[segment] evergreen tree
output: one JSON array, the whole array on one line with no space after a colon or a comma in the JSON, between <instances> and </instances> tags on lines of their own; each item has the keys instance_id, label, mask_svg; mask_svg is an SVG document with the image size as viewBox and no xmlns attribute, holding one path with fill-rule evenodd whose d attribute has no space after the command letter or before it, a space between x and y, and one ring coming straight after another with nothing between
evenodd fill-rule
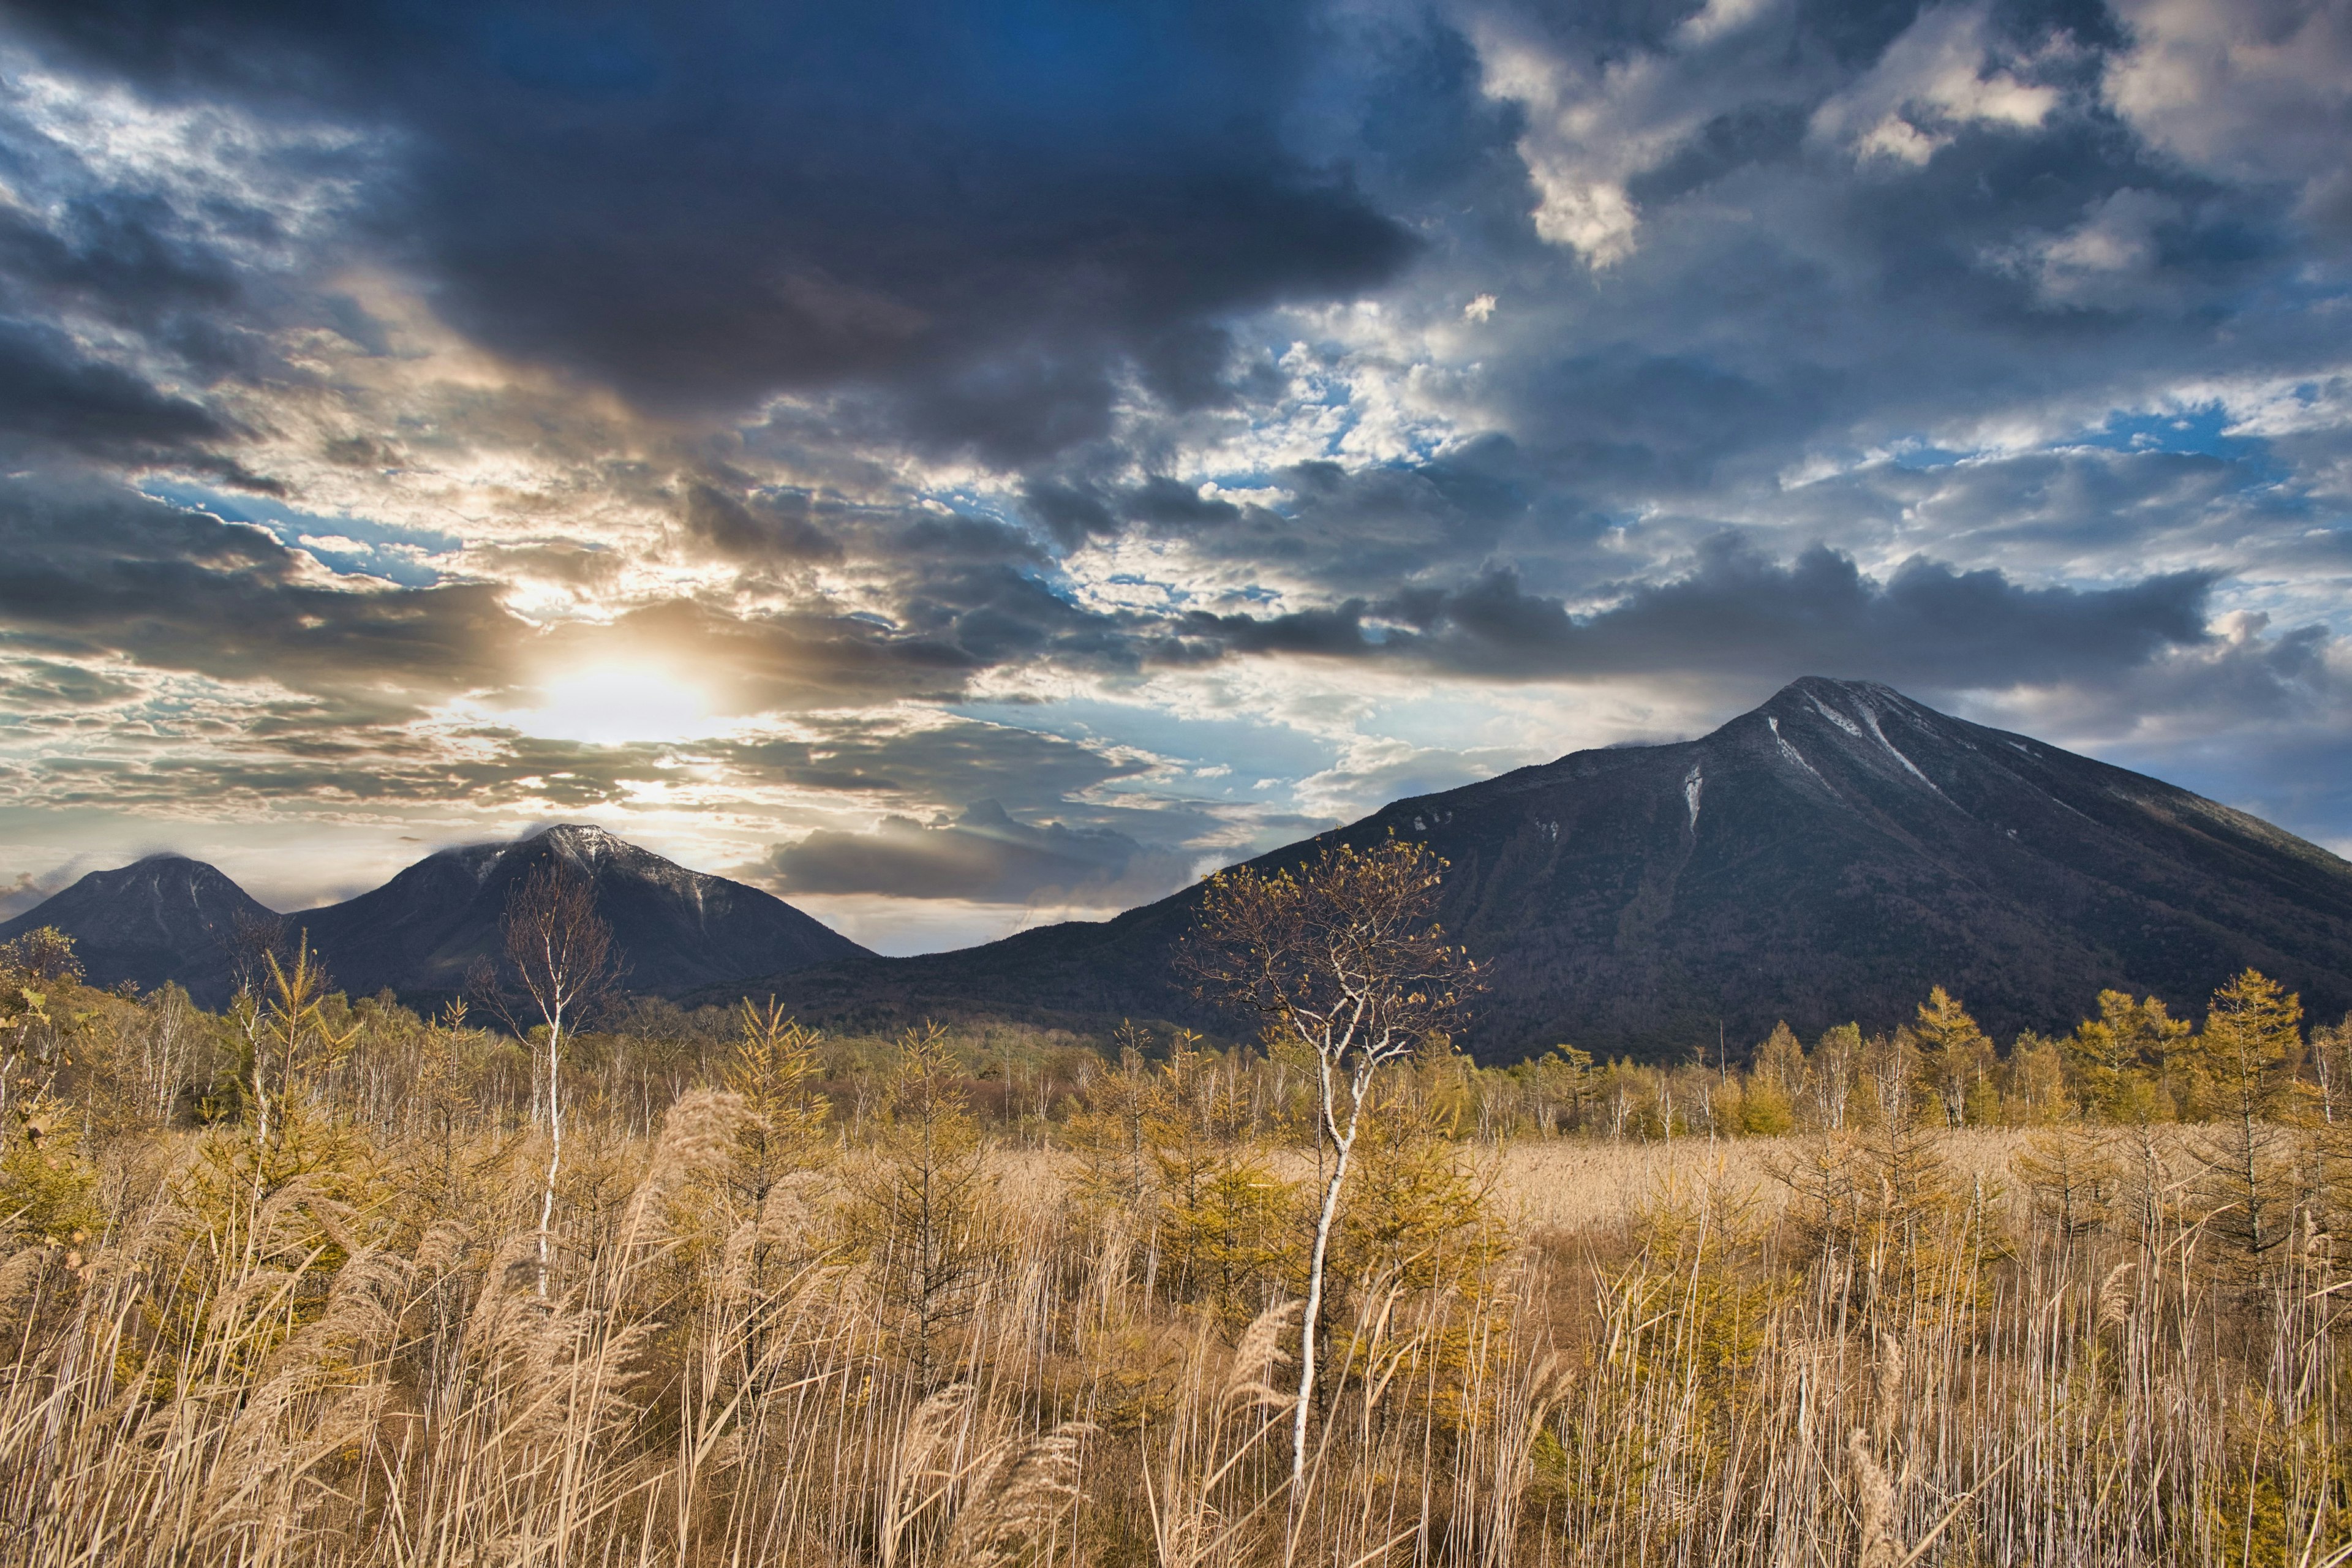
<instances>
[{"instance_id":1,"label":"evergreen tree","mask_svg":"<svg viewBox=\"0 0 2352 1568\"><path fill-rule=\"evenodd\" d=\"M1995 1057L1991 1041L1958 1001L1939 985L1932 988L1928 1001L1918 1007L1913 1035L1920 1049L1925 1083L1949 1127L1986 1118L1985 1094L1990 1088Z\"/></svg>"},{"instance_id":2,"label":"evergreen tree","mask_svg":"<svg viewBox=\"0 0 2352 1568\"><path fill-rule=\"evenodd\" d=\"M2099 1018L2083 1021L2064 1047L2067 1065L2077 1100L2085 1115L2128 1121L2167 1119L2177 1112L2169 1083L2185 1071L2195 1053L2187 1046L2191 1028L2188 1021L2172 1019L2161 1000L2151 995L2136 1002L2127 993L2104 989L2098 997Z\"/></svg>"},{"instance_id":3,"label":"evergreen tree","mask_svg":"<svg viewBox=\"0 0 2352 1568\"><path fill-rule=\"evenodd\" d=\"M1783 1020L1757 1048L1752 1066L1748 1091L1741 1106L1741 1131L1752 1134L1770 1136L1788 1132L1795 1126L1796 1110L1803 1088L1806 1068L1801 1044Z\"/></svg>"},{"instance_id":4,"label":"evergreen tree","mask_svg":"<svg viewBox=\"0 0 2352 1568\"><path fill-rule=\"evenodd\" d=\"M1116 1067L1087 1070L1077 1089L1076 1109L1064 1129L1064 1139L1077 1158L1073 1193L1088 1212L1104 1217L1121 1216L1139 1239L1148 1237L1155 1224L1160 1195L1152 1163L1151 1125L1169 1117L1171 1109L1166 1075L1154 1072L1146 1062L1144 1034L1124 1020L1114 1037L1119 1053ZM1196 1037L1180 1030L1171 1059L1182 1058Z\"/></svg>"},{"instance_id":5,"label":"evergreen tree","mask_svg":"<svg viewBox=\"0 0 2352 1568\"><path fill-rule=\"evenodd\" d=\"M1223 1316L1238 1321L1253 1317L1268 1304L1265 1296L1296 1272L1295 1189L1274 1174L1265 1149L1251 1132L1248 1097L1233 1061L1216 1061L1197 1049L1189 1033L1174 1043L1144 1129L1150 1151L1152 1181L1160 1198L1160 1243L1171 1295L1206 1304Z\"/></svg>"},{"instance_id":6,"label":"evergreen tree","mask_svg":"<svg viewBox=\"0 0 2352 1568\"><path fill-rule=\"evenodd\" d=\"M881 1304L889 1328L919 1385L929 1390L943 1380L950 1334L971 1311L976 1286L997 1251L997 1201L986 1166L984 1145L954 1053L942 1027L929 1023L902 1035L898 1063L888 1079L870 1163L855 1176L847 1234L875 1266Z\"/></svg>"},{"instance_id":7,"label":"evergreen tree","mask_svg":"<svg viewBox=\"0 0 2352 1568\"><path fill-rule=\"evenodd\" d=\"M2219 1114L2217 1133L2199 1151L2208 1168L2201 1187L2209 1206L2208 1224L2234 1254L2234 1268L2249 1286L2261 1278L2267 1258L2289 1235L2292 1192L2276 1115L2284 1108L2290 1067L2301 1050L2299 998L2251 968L2215 993L2199 1044L2199 1058Z\"/></svg>"},{"instance_id":8,"label":"evergreen tree","mask_svg":"<svg viewBox=\"0 0 2352 1568\"><path fill-rule=\"evenodd\" d=\"M763 1008L743 1000L734 1056L722 1071L724 1086L740 1099L745 1115L734 1129L727 1158L717 1166L717 1176L733 1207L755 1226L751 1267L754 1279L764 1282L774 1261L771 1206L784 1182L825 1164L829 1152L824 1135L830 1107L819 1090L814 1034L785 1016L772 997Z\"/></svg>"},{"instance_id":9,"label":"evergreen tree","mask_svg":"<svg viewBox=\"0 0 2352 1568\"><path fill-rule=\"evenodd\" d=\"M2002 1103L2002 1120L2017 1126L2048 1126L2064 1120L2074 1108L2063 1064L2063 1051L2059 1042L2032 1031L2021 1033L2011 1047L2005 1075L2006 1089Z\"/></svg>"}]
</instances>

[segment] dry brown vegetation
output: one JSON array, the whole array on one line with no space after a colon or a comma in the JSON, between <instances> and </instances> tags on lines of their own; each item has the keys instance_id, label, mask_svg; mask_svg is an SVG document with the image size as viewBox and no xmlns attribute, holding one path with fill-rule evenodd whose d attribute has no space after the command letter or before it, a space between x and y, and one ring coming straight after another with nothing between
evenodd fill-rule
<instances>
[{"instance_id":1,"label":"dry brown vegetation","mask_svg":"<svg viewBox=\"0 0 2352 1568\"><path fill-rule=\"evenodd\" d=\"M557 1201L541 1226L549 1151L527 1041L274 983L216 1018L173 993L137 1000L78 986L67 955L18 949L7 961L5 1153L0 1153L0 1554L24 1563L1251 1564L2268 1563L2319 1568L2352 1558L2341 1234L2348 1201L2340 1030L2248 1047L2235 1089L2221 1048L2253 1036L2224 1008L2199 1061L2171 1035L2167 1100L2072 1071L2038 1100L2026 1076L1954 1033L1765 1050L1752 1070L1576 1066L1478 1073L1436 1047L1384 1073L1333 1241L1333 1290L1305 1483L1289 1483L1301 1274L1320 1187L1299 1058L1133 1033L1107 1046L1015 1031L824 1039L759 1010L723 1021L650 1008L572 1041Z\"/></svg>"}]
</instances>

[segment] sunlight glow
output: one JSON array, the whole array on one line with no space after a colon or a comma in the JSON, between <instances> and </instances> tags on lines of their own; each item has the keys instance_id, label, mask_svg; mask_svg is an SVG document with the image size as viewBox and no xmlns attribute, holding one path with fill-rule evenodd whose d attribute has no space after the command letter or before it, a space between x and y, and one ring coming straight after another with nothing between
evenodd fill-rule
<instances>
[{"instance_id":1,"label":"sunlight glow","mask_svg":"<svg viewBox=\"0 0 2352 1568\"><path fill-rule=\"evenodd\" d=\"M590 668L541 682L544 706L509 714L509 722L537 738L606 745L677 742L707 734L712 730L708 695L698 688L657 667L603 665Z\"/></svg>"}]
</instances>

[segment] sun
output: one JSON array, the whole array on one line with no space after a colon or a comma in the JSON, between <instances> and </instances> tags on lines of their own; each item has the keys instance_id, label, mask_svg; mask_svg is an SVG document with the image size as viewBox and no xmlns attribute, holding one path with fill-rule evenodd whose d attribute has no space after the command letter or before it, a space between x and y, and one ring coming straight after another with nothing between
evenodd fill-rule
<instances>
[{"instance_id":1,"label":"sun","mask_svg":"<svg viewBox=\"0 0 2352 1568\"><path fill-rule=\"evenodd\" d=\"M602 745L657 743L692 739L709 731L709 697L701 688L657 666L600 664L540 681L543 705L509 714L509 721L531 737Z\"/></svg>"}]
</instances>

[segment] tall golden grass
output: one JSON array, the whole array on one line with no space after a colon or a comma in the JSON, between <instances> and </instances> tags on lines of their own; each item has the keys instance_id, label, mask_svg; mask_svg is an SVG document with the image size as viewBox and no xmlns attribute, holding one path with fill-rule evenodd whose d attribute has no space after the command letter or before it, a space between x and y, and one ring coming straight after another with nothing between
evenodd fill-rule
<instances>
[{"instance_id":1,"label":"tall golden grass","mask_svg":"<svg viewBox=\"0 0 2352 1568\"><path fill-rule=\"evenodd\" d=\"M0 1542L22 1563L2344 1563L2352 1551L2341 1279L2316 1210L2259 1269L2212 1253L2186 1133L2110 1150L2088 1133L1787 1140L1677 1149L1538 1146L1448 1156L1483 1168L1477 1237L1438 1234L1470 1267L1395 1256L1351 1280L1306 1490L1288 1492L1285 1393L1298 1309L1277 1264L1247 1320L1184 1298L1151 1225L1081 1201L1070 1155L984 1154L981 1197L958 1214L973 1251L926 1365L859 1194L874 1185L858 1148L783 1183L759 1213L736 1207L720 1181L744 1116L740 1096L700 1089L679 1097L650 1136L583 1122L548 1298L536 1293L536 1136L483 1128L437 1150L375 1142L352 1125L302 1120L257 1199L249 1144L225 1131L149 1134L108 1171L103 1237L20 1249L0 1273L10 1359L0 1377ZM2059 1223L2043 1172L2067 1139L2103 1169L2097 1215Z\"/></svg>"},{"instance_id":2,"label":"tall golden grass","mask_svg":"<svg viewBox=\"0 0 2352 1568\"><path fill-rule=\"evenodd\" d=\"M2334 1121L1944 1128L1897 1082L1835 1131L1719 1140L1663 1117L1658 1138L1471 1137L1444 1070L1394 1073L1342 1217L1306 1479L1291 1484L1289 1436L1315 1148L1283 1109L1281 1062L1174 1049L1113 1064L1071 1044L942 1036L844 1047L753 1013L733 1043L579 1063L554 1224L541 1227L547 1133L529 1118L523 1045L374 1005L282 1017L270 1121L238 1105L240 1021L60 990L18 1045L0 1175L0 1559L29 1564L1129 1564L1187 1568L1548 1563L2262 1563L2332 1568L2352 1561L2352 1372L2344 1355L2345 1130Z\"/></svg>"}]
</instances>

